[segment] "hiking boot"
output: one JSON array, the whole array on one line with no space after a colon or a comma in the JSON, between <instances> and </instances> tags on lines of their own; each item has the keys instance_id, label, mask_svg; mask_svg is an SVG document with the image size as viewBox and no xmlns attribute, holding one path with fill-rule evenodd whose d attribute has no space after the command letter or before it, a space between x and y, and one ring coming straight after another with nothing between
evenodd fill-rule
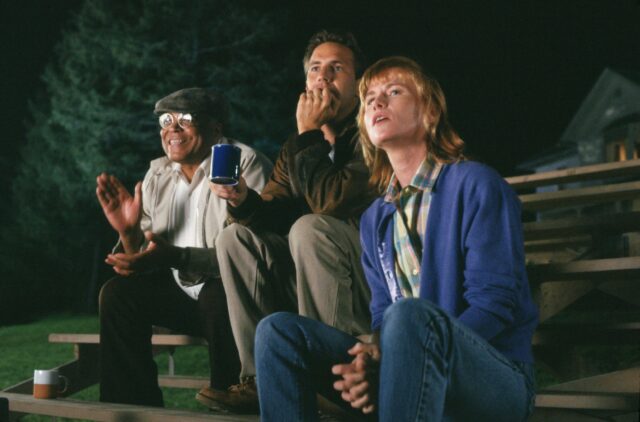
<instances>
[{"instance_id":1,"label":"hiking boot","mask_svg":"<svg viewBox=\"0 0 640 422\"><path fill-rule=\"evenodd\" d=\"M209 387L205 387L198 392L196 396L196 400L213 410L222 410L237 413L247 414L248 413L259 414L259 403L255 378L249 378L239 384L233 385L225 391L213 389Z\"/></svg>"}]
</instances>

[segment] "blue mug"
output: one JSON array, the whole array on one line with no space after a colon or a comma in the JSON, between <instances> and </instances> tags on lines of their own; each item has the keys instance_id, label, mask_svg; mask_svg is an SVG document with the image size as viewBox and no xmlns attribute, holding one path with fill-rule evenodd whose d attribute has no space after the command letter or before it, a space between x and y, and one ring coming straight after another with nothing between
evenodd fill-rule
<instances>
[{"instance_id":1,"label":"blue mug","mask_svg":"<svg viewBox=\"0 0 640 422\"><path fill-rule=\"evenodd\" d=\"M214 184L228 185L232 186L238 184L240 173L240 165L241 149L235 145L227 144L217 144L212 147L212 154L210 179Z\"/></svg>"}]
</instances>

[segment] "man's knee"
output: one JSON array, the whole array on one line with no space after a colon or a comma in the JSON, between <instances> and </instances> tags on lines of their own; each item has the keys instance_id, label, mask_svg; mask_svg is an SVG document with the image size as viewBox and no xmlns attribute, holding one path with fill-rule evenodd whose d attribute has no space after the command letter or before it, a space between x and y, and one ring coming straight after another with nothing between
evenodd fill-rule
<instances>
[{"instance_id":1,"label":"man's knee","mask_svg":"<svg viewBox=\"0 0 640 422\"><path fill-rule=\"evenodd\" d=\"M330 236L328 236L334 229L335 224L331 224L331 220L340 221L327 216L316 214L308 214L299 218L292 226L289 233L289 242L293 250L301 245L314 245L320 242L326 241Z\"/></svg>"},{"instance_id":2,"label":"man's knee","mask_svg":"<svg viewBox=\"0 0 640 422\"><path fill-rule=\"evenodd\" d=\"M106 282L101 289L99 296L99 308L100 314L105 315L109 314L113 315L117 315L125 313L137 312L139 308L150 301L150 289L156 282L156 278L143 275L133 275L127 277L117 276Z\"/></svg>"},{"instance_id":3,"label":"man's knee","mask_svg":"<svg viewBox=\"0 0 640 422\"><path fill-rule=\"evenodd\" d=\"M199 294L197 300L198 311L203 318L215 320L219 318L225 318L228 314L228 310L226 296L221 278L212 278L206 281Z\"/></svg>"},{"instance_id":4,"label":"man's knee","mask_svg":"<svg viewBox=\"0 0 640 422\"><path fill-rule=\"evenodd\" d=\"M117 276L111 279L106 282L102 287L99 294L99 306L100 312L107 310L112 307L114 303L119 302L120 298L126 289L125 282L125 278Z\"/></svg>"},{"instance_id":5,"label":"man's knee","mask_svg":"<svg viewBox=\"0 0 640 422\"><path fill-rule=\"evenodd\" d=\"M238 223L234 223L222 229L217 238L215 243L217 251L232 251L237 248L246 243L247 240L251 238L253 234L249 228Z\"/></svg>"},{"instance_id":6,"label":"man's knee","mask_svg":"<svg viewBox=\"0 0 640 422\"><path fill-rule=\"evenodd\" d=\"M289 238L290 242L295 242L308 241L313 238L317 237L318 233L321 233L323 228L328 226L325 216L316 214L308 214L299 218L292 226L289 233Z\"/></svg>"}]
</instances>

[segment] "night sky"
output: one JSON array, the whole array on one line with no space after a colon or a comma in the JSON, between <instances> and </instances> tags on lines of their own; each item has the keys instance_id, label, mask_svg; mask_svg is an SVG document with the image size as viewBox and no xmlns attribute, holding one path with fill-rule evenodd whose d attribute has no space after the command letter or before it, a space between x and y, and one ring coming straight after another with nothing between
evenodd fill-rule
<instances>
[{"instance_id":1,"label":"night sky","mask_svg":"<svg viewBox=\"0 0 640 422\"><path fill-rule=\"evenodd\" d=\"M359 2L345 0L299 1L277 2L287 4L297 21L288 27L291 34L291 49L302 54L307 38L321 27L344 27L353 31L371 60L398 53L417 59L441 83L447 97L451 119L474 155L495 167L505 176L514 174L516 164L553 145L559 137L605 67L640 71L640 0L580 0L392 1L374 0ZM19 2L2 0L2 58L1 63L4 134L0 164L6 165L17 160L17 150L23 142L27 100L38 91L40 74L53 55L52 50L72 12L82 3L78 0L23 0ZM286 93L285 98L295 98L293 93ZM295 103L291 103L292 116L295 111ZM261 8L270 3L263 0Z\"/></svg>"}]
</instances>

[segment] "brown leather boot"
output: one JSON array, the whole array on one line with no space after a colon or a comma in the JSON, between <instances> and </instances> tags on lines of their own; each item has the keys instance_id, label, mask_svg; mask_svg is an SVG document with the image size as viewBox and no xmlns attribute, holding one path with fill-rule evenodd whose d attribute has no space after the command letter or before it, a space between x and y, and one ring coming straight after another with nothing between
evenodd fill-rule
<instances>
[{"instance_id":1,"label":"brown leather boot","mask_svg":"<svg viewBox=\"0 0 640 422\"><path fill-rule=\"evenodd\" d=\"M223 410L235 413L250 414L259 414L259 403L255 378L251 377L239 384L233 385L225 391L213 389L209 387L205 387L197 393L196 398L199 402L213 410Z\"/></svg>"}]
</instances>

